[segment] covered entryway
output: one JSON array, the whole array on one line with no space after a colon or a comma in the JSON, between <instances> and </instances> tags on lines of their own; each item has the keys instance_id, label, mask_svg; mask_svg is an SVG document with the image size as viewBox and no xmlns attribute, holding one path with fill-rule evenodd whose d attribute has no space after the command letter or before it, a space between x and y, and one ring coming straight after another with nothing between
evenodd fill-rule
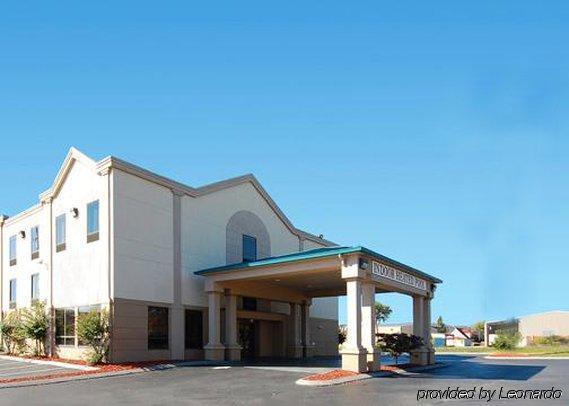
<instances>
[{"instance_id":1,"label":"covered entryway","mask_svg":"<svg viewBox=\"0 0 569 406\"><path fill-rule=\"evenodd\" d=\"M434 363L434 351L430 342L430 308L436 285L441 280L363 247L333 247L318 249L287 255L203 270L195 273L206 277L205 289L208 295L209 329L209 341L205 347L205 358L211 360L239 360L243 354L239 336L240 331L236 297L243 296L285 302L289 307L281 343L285 355L292 358L310 357L315 347L310 339L309 311L312 298L347 295L348 338L342 351L342 369L360 372L378 370L380 362L380 355L375 347L375 293L396 292L413 297L413 333L423 338L424 346L411 354L412 362L423 365ZM253 322L256 338L253 350L246 348L246 354L258 354L262 339L258 331L259 327ZM221 342L221 315L222 300L225 304L225 344Z\"/></svg>"}]
</instances>

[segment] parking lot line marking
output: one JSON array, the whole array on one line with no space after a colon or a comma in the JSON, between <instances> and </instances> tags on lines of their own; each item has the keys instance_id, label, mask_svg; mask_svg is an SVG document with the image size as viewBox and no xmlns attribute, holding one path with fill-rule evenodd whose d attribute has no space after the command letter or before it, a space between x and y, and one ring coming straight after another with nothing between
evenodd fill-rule
<instances>
[{"instance_id":1,"label":"parking lot line marking","mask_svg":"<svg viewBox=\"0 0 569 406\"><path fill-rule=\"evenodd\" d=\"M37 375L38 372L60 371L64 372L66 370L62 368L52 368L44 369L46 368L42 369L28 370L18 372L8 373L0 373L0 377L7 378L11 378L9 377L16 376L29 374L33 374Z\"/></svg>"},{"instance_id":2,"label":"parking lot line marking","mask_svg":"<svg viewBox=\"0 0 569 406\"><path fill-rule=\"evenodd\" d=\"M27 364L25 365L18 365L4 368L0 368L0 374L5 373L3 372L9 371L27 368L27 369L32 368L35 366L33 365Z\"/></svg>"}]
</instances>

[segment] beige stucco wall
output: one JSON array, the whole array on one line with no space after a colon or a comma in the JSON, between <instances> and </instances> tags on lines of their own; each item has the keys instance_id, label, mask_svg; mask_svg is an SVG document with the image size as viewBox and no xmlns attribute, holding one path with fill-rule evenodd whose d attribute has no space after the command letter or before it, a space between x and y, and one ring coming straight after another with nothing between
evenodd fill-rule
<instances>
[{"instance_id":1,"label":"beige stucco wall","mask_svg":"<svg viewBox=\"0 0 569 406\"><path fill-rule=\"evenodd\" d=\"M173 298L173 214L172 192L168 189L118 170L114 174L114 268L114 296L120 298L172 303Z\"/></svg>"},{"instance_id":2,"label":"beige stucco wall","mask_svg":"<svg viewBox=\"0 0 569 406\"><path fill-rule=\"evenodd\" d=\"M523 337L544 336L550 335L569 336L569 311L557 311L552 312L519 317L519 331Z\"/></svg>"},{"instance_id":3,"label":"beige stucco wall","mask_svg":"<svg viewBox=\"0 0 569 406\"><path fill-rule=\"evenodd\" d=\"M322 318L318 318L310 317L310 332L311 338L315 345L314 351L314 355L319 356L338 356L338 324L337 320L334 320Z\"/></svg>"}]
</instances>

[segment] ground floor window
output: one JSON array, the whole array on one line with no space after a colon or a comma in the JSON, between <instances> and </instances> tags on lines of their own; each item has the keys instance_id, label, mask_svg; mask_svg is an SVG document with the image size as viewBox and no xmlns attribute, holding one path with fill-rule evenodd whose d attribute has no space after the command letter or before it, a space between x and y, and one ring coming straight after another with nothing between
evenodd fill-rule
<instances>
[{"instance_id":1,"label":"ground floor window","mask_svg":"<svg viewBox=\"0 0 569 406\"><path fill-rule=\"evenodd\" d=\"M157 349L169 349L169 315L168 308L162 307L154 307L150 306L148 309L148 350Z\"/></svg>"},{"instance_id":2,"label":"ground floor window","mask_svg":"<svg viewBox=\"0 0 569 406\"><path fill-rule=\"evenodd\" d=\"M56 345L66 345L75 346L76 344L80 345L87 345L79 339L76 333L76 323L78 318L85 314L93 311L100 312L101 308L101 305L92 305L88 306L55 309L55 327Z\"/></svg>"},{"instance_id":3,"label":"ground floor window","mask_svg":"<svg viewBox=\"0 0 569 406\"><path fill-rule=\"evenodd\" d=\"M190 349L203 349L203 315L202 311L195 310L191 310L187 309L185 312L185 348Z\"/></svg>"},{"instance_id":4,"label":"ground floor window","mask_svg":"<svg viewBox=\"0 0 569 406\"><path fill-rule=\"evenodd\" d=\"M56 309L55 311L56 321L55 325L56 345L75 345L75 323L76 319L75 314L75 308L69 308L65 309Z\"/></svg>"}]
</instances>

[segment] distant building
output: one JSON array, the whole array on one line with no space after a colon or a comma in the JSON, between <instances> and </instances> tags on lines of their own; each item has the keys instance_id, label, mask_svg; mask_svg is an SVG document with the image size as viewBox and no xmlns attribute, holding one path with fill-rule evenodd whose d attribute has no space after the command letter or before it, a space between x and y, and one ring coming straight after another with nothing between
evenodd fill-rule
<instances>
[{"instance_id":1,"label":"distant building","mask_svg":"<svg viewBox=\"0 0 569 406\"><path fill-rule=\"evenodd\" d=\"M538 337L558 336L569 337L569 311L559 311L553 311L523 316L516 318L494 321L488 321L485 325L485 338L487 336L488 344L492 345L496 338L501 333L514 332L519 332L521 336L521 340L518 346L525 346L530 344Z\"/></svg>"},{"instance_id":2,"label":"distant building","mask_svg":"<svg viewBox=\"0 0 569 406\"><path fill-rule=\"evenodd\" d=\"M472 346L473 342L472 337L472 331L470 328L462 327L454 327L451 332L446 334L445 340L446 342L446 346L453 347L467 347Z\"/></svg>"}]
</instances>

